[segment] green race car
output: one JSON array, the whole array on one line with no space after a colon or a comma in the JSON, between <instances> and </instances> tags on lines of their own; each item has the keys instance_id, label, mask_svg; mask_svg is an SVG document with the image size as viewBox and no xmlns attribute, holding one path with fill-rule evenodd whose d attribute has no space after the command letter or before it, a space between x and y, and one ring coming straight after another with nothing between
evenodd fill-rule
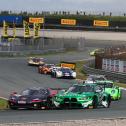
<instances>
[{"instance_id":1,"label":"green race car","mask_svg":"<svg viewBox=\"0 0 126 126\"><path fill-rule=\"evenodd\" d=\"M68 90L65 91L65 90L58 91L60 92L57 94L56 95L53 99L53 103L56 108L97 108L98 106L102 106L106 108L108 108L109 107L111 102L111 98L110 94L109 94L105 92L104 93L104 89L103 87L96 84L76 84L72 85Z\"/></svg>"},{"instance_id":2,"label":"green race car","mask_svg":"<svg viewBox=\"0 0 126 126\"><path fill-rule=\"evenodd\" d=\"M88 84L93 83L95 83L101 85L105 88L105 92L110 94L110 95L112 99L113 100L117 100L121 98L122 92L120 88L120 87L114 85L113 81L109 80L103 75L89 75L87 79L86 81L85 79L85 83L90 83Z\"/></svg>"},{"instance_id":3,"label":"green race car","mask_svg":"<svg viewBox=\"0 0 126 126\"><path fill-rule=\"evenodd\" d=\"M120 87L114 85L113 81L105 80L103 81L97 81L96 83L100 85L103 85L105 89L105 92L110 94L112 100L117 100L121 99L122 93L121 89L120 88Z\"/></svg>"}]
</instances>

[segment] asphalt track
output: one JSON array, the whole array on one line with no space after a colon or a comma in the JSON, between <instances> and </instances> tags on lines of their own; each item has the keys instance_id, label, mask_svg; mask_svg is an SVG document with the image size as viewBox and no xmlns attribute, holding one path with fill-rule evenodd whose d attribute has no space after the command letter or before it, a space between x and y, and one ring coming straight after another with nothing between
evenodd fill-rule
<instances>
[{"instance_id":1,"label":"asphalt track","mask_svg":"<svg viewBox=\"0 0 126 126\"><path fill-rule=\"evenodd\" d=\"M101 108L93 110L94 109L85 109L65 110L6 110L0 111L0 123L13 123L32 122L53 121L70 120L74 120L74 119L78 120L82 119L107 118L122 117L126 117L126 93L124 90L123 92L123 96L121 100L112 102L112 104L110 108ZM27 66L27 58L1 58L0 61L0 96L8 97L9 93L13 91L17 91L18 92L25 88L30 87L39 87L43 86L52 87L69 87L73 82L74 84L74 80L60 79L54 79L47 75L42 75L38 74L37 69L37 67ZM77 52L79 53L72 52L65 54L50 55L44 56L44 57L48 63L57 63L61 60L74 61L72 60L86 59L90 58L89 55L89 51L88 49L83 52Z\"/></svg>"},{"instance_id":2,"label":"asphalt track","mask_svg":"<svg viewBox=\"0 0 126 126\"><path fill-rule=\"evenodd\" d=\"M113 101L111 107L107 109L106 108L92 109L85 109L65 110L4 110L0 111L0 123L10 123L15 122L13 123L32 122L50 121L71 120L89 119L96 118L111 118L122 117L126 117L126 92L124 91L123 90L123 95L121 100L117 101ZM0 96L2 96L8 98L9 94L13 91L15 91L19 92L25 88L32 87L39 87L43 86L50 87L69 87L73 82L74 84L74 80L60 79L56 79L49 77L51 76L42 75L38 74L37 69L36 67L27 66L27 58L1 58L0 61ZM90 58L89 55L89 50L88 48L83 52L79 52L75 53L73 52L65 54L50 55L44 56L46 60L46 62L51 63L57 63L64 60L69 61L86 59ZM113 34L117 37L117 33L105 33L110 35L112 39L113 35ZM119 35L122 33L119 33L118 36L122 37L125 41L124 32L121 36ZM95 35L98 33L100 33L101 32L97 32ZM79 31L78 34L80 33ZM109 41L109 36L108 39Z\"/></svg>"}]
</instances>

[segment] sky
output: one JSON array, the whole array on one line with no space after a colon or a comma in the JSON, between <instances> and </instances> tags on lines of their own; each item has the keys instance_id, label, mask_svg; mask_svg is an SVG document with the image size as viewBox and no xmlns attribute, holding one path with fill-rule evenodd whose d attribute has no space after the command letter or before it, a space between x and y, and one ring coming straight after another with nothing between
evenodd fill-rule
<instances>
[{"instance_id":1,"label":"sky","mask_svg":"<svg viewBox=\"0 0 126 126\"><path fill-rule=\"evenodd\" d=\"M122 13L126 12L126 0L0 0L0 11L3 10L20 11L26 11L31 12L38 11L42 12L40 11L77 11L77 10L81 11L98 12L104 11L107 12L118 12L116 13L124 12Z\"/></svg>"}]
</instances>

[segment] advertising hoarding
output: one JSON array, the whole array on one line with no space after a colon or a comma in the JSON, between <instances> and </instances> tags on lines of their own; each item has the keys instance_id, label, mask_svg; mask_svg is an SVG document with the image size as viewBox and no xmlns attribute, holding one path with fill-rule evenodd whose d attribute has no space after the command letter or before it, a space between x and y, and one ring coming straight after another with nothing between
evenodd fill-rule
<instances>
[{"instance_id":1,"label":"advertising hoarding","mask_svg":"<svg viewBox=\"0 0 126 126\"><path fill-rule=\"evenodd\" d=\"M30 37L30 32L29 23L25 21L23 21L24 31L24 37Z\"/></svg>"},{"instance_id":2,"label":"advertising hoarding","mask_svg":"<svg viewBox=\"0 0 126 126\"><path fill-rule=\"evenodd\" d=\"M40 24L38 23L34 23L34 38L40 37L39 36Z\"/></svg>"},{"instance_id":3,"label":"advertising hoarding","mask_svg":"<svg viewBox=\"0 0 126 126\"><path fill-rule=\"evenodd\" d=\"M3 21L11 23L16 23L17 24L22 23L23 19L23 17L21 16L13 16L7 15L9 16L0 16L0 23L3 23Z\"/></svg>"},{"instance_id":4,"label":"advertising hoarding","mask_svg":"<svg viewBox=\"0 0 126 126\"><path fill-rule=\"evenodd\" d=\"M29 23L44 23L44 18L40 17L42 18L38 18L30 17L29 19Z\"/></svg>"},{"instance_id":5,"label":"advertising hoarding","mask_svg":"<svg viewBox=\"0 0 126 126\"><path fill-rule=\"evenodd\" d=\"M109 21L98 20L94 20L93 26L99 26L108 27L109 25Z\"/></svg>"},{"instance_id":6,"label":"advertising hoarding","mask_svg":"<svg viewBox=\"0 0 126 126\"><path fill-rule=\"evenodd\" d=\"M76 25L76 20L74 19L61 19L61 24L66 25Z\"/></svg>"}]
</instances>

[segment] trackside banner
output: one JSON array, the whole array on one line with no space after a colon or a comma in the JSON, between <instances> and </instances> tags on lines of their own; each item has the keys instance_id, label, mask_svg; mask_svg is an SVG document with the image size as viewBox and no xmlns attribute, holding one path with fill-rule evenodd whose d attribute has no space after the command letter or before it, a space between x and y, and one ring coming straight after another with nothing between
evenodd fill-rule
<instances>
[{"instance_id":1,"label":"trackside banner","mask_svg":"<svg viewBox=\"0 0 126 126\"><path fill-rule=\"evenodd\" d=\"M93 26L94 25L95 26L99 26L108 27L109 25L109 21L98 20L94 20Z\"/></svg>"},{"instance_id":2,"label":"trackside banner","mask_svg":"<svg viewBox=\"0 0 126 126\"><path fill-rule=\"evenodd\" d=\"M4 20L3 22L3 36L6 37L8 36L8 25Z\"/></svg>"},{"instance_id":3,"label":"trackside banner","mask_svg":"<svg viewBox=\"0 0 126 126\"><path fill-rule=\"evenodd\" d=\"M38 18L30 17L29 19L29 23L44 23L44 18Z\"/></svg>"},{"instance_id":4,"label":"trackside banner","mask_svg":"<svg viewBox=\"0 0 126 126\"><path fill-rule=\"evenodd\" d=\"M24 31L24 37L30 37L30 32L29 23L25 21L23 21Z\"/></svg>"},{"instance_id":5,"label":"trackside banner","mask_svg":"<svg viewBox=\"0 0 126 126\"><path fill-rule=\"evenodd\" d=\"M66 25L76 25L76 20L74 19L61 19L61 24Z\"/></svg>"},{"instance_id":6,"label":"trackside banner","mask_svg":"<svg viewBox=\"0 0 126 126\"><path fill-rule=\"evenodd\" d=\"M40 25L39 23L34 23L34 38L35 38L39 37Z\"/></svg>"},{"instance_id":7,"label":"trackside banner","mask_svg":"<svg viewBox=\"0 0 126 126\"><path fill-rule=\"evenodd\" d=\"M70 62L60 62L60 66L63 67L68 67L74 70L76 69L76 63Z\"/></svg>"}]
</instances>

